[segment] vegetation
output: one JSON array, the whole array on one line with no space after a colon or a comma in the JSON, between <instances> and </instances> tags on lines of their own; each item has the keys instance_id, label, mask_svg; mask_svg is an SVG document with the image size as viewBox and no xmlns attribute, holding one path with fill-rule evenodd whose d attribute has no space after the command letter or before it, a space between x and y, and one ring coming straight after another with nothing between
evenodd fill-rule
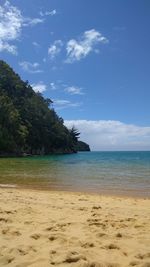
<instances>
[{"instance_id":1,"label":"vegetation","mask_svg":"<svg viewBox=\"0 0 150 267\"><path fill-rule=\"evenodd\" d=\"M77 130L73 127L70 131L63 125L63 119L58 116L52 106L52 101L49 99L44 99L40 93L35 93L29 83L22 81L18 75L4 61L0 61L0 154L3 155L43 154L58 153L72 153L77 152L77 146L79 134Z\"/></svg>"},{"instance_id":2,"label":"vegetation","mask_svg":"<svg viewBox=\"0 0 150 267\"><path fill-rule=\"evenodd\" d=\"M82 141L78 141L77 144L77 151L90 151L90 148L88 144Z\"/></svg>"}]
</instances>

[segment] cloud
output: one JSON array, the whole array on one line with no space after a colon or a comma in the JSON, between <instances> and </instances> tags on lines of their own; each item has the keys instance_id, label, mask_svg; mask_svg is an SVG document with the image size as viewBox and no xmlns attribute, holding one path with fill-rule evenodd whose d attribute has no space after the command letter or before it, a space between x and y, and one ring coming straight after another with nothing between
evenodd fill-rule
<instances>
[{"instance_id":1,"label":"cloud","mask_svg":"<svg viewBox=\"0 0 150 267\"><path fill-rule=\"evenodd\" d=\"M62 100L57 99L52 101L54 102L53 103L56 109L59 110L69 108L73 108L81 106L83 104L80 102L72 102L68 100L64 100L60 99Z\"/></svg>"},{"instance_id":2,"label":"cloud","mask_svg":"<svg viewBox=\"0 0 150 267\"><path fill-rule=\"evenodd\" d=\"M38 68L40 67L39 63L35 62L36 63L32 63L25 61L21 62L19 64L22 68L23 70L29 73L39 73L44 72Z\"/></svg>"},{"instance_id":3,"label":"cloud","mask_svg":"<svg viewBox=\"0 0 150 267\"><path fill-rule=\"evenodd\" d=\"M58 40L54 41L54 42L48 49L48 54L52 60L53 59L54 59L57 54L59 54L63 45L63 42L61 40Z\"/></svg>"},{"instance_id":4,"label":"cloud","mask_svg":"<svg viewBox=\"0 0 150 267\"><path fill-rule=\"evenodd\" d=\"M47 86L43 83L43 81L38 82L40 83L33 84L31 85L34 91L37 92L41 93L47 90Z\"/></svg>"},{"instance_id":5,"label":"cloud","mask_svg":"<svg viewBox=\"0 0 150 267\"><path fill-rule=\"evenodd\" d=\"M67 87L63 90L72 95L81 95L85 94L82 92L82 88L74 86L69 86L71 87Z\"/></svg>"},{"instance_id":6,"label":"cloud","mask_svg":"<svg viewBox=\"0 0 150 267\"><path fill-rule=\"evenodd\" d=\"M97 121L83 120L67 120L64 122L67 127L70 128L74 125L81 133L81 140L85 141L86 142L90 145L92 150L150 150L150 127L143 127L135 125L130 124L126 124L119 121L111 121L101 120Z\"/></svg>"},{"instance_id":7,"label":"cloud","mask_svg":"<svg viewBox=\"0 0 150 267\"><path fill-rule=\"evenodd\" d=\"M40 16L44 17L42 16L53 16L57 14L57 12L55 8L54 10L50 11L42 12L41 10L40 14L39 12Z\"/></svg>"},{"instance_id":8,"label":"cloud","mask_svg":"<svg viewBox=\"0 0 150 267\"><path fill-rule=\"evenodd\" d=\"M44 22L44 19L36 18L24 18L23 21L23 26L35 26L36 25Z\"/></svg>"},{"instance_id":9,"label":"cloud","mask_svg":"<svg viewBox=\"0 0 150 267\"><path fill-rule=\"evenodd\" d=\"M9 43L15 40L20 36L22 24L23 19L22 18L21 12L15 7L10 5L10 4L7 0L3 6L0 5L0 51L6 51L13 54L17 54L17 47Z\"/></svg>"},{"instance_id":10,"label":"cloud","mask_svg":"<svg viewBox=\"0 0 150 267\"><path fill-rule=\"evenodd\" d=\"M74 61L78 61L85 57L91 52L95 50L95 46L98 44L103 43L103 44L108 43L108 39L105 37L99 32L94 29L90 29L92 30L85 31L79 40L72 39L68 41L66 46L67 54L67 58L66 63L73 63Z\"/></svg>"},{"instance_id":11,"label":"cloud","mask_svg":"<svg viewBox=\"0 0 150 267\"><path fill-rule=\"evenodd\" d=\"M0 52L5 51L6 51L15 55L17 54L17 47L11 43L14 42L12 41L18 40L21 35L22 29L25 26L34 26L40 23L44 23L44 19L38 18L27 18L23 17L20 10L16 7L11 5L9 1L4 1L6 2L2 5L0 5Z\"/></svg>"},{"instance_id":12,"label":"cloud","mask_svg":"<svg viewBox=\"0 0 150 267\"><path fill-rule=\"evenodd\" d=\"M6 42L2 42L2 40L0 40L0 52L5 51L6 51L14 55L17 55L17 47L15 45L11 45Z\"/></svg>"},{"instance_id":13,"label":"cloud","mask_svg":"<svg viewBox=\"0 0 150 267\"><path fill-rule=\"evenodd\" d=\"M40 46L37 42L33 41L35 42L32 42L33 46L37 47L38 49Z\"/></svg>"},{"instance_id":14,"label":"cloud","mask_svg":"<svg viewBox=\"0 0 150 267\"><path fill-rule=\"evenodd\" d=\"M94 51L95 53L99 53L99 50L95 46L101 43L105 44L108 43L108 39L105 37L99 32L94 29L90 29L92 30L86 31L84 32L80 39L77 40L73 39L69 40L66 44L67 58L65 61L65 63L73 63L74 61L78 61L87 56L90 52ZM48 48L48 54L52 60L53 59L61 52L61 51L64 44L63 43L61 40L55 40L53 44Z\"/></svg>"},{"instance_id":15,"label":"cloud","mask_svg":"<svg viewBox=\"0 0 150 267\"><path fill-rule=\"evenodd\" d=\"M52 90L56 90L57 89L57 85L53 82L51 82L50 85L50 89Z\"/></svg>"}]
</instances>

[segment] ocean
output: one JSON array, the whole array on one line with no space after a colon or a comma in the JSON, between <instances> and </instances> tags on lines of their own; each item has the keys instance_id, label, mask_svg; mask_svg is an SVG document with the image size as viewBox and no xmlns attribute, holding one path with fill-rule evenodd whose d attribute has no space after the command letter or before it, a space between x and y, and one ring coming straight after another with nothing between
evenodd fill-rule
<instances>
[{"instance_id":1,"label":"ocean","mask_svg":"<svg viewBox=\"0 0 150 267\"><path fill-rule=\"evenodd\" d=\"M0 158L0 187L18 187L53 190L74 191L106 194L113 195L122 195L133 196L150 197L150 152L80 152L76 154L62 155L39 156L16 158Z\"/></svg>"}]
</instances>

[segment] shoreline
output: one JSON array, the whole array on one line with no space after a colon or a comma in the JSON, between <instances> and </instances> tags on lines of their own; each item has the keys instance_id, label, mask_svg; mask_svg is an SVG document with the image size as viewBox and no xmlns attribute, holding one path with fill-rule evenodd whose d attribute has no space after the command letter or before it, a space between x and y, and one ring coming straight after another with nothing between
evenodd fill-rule
<instances>
[{"instance_id":1,"label":"shoreline","mask_svg":"<svg viewBox=\"0 0 150 267\"><path fill-rule=\"evenodd\" d=\"M62 189L62 187L59 188L53 187L52 188L44 186L43 187L37 186L38 187L30 186L23 186L12 184L0 184L0 190L4 189L21 190L45 192L52 192L56 193L58 192L74 194L97 195L97 196L112 197L128 198L135 199L150 199L150 193L148 197L147 193L145 196L144 193L146 191L136 190L121 190L103 189L98 191L94 190L84 190L86 191L80 190L82 191L75 189L74 190L68 189ZM143 192L143 194L140 193Z\"/></svg>"},{"instance_id":2,"label":"shoreline","mask_svg":"<svg viewBox=\"0 0 150 267\"><path fill-rule=\"evenodd\" d=\"M75 192L57 191L50 191L29 189L11 188L0 188L0 225L1 229L0 234L0 266L23 267L39 267L43 266L74 267L125 267L129 266L146 267L150 267L150 199L133 198L129 197L109 196L104 195Z\"/></svg>"}]
</instances>

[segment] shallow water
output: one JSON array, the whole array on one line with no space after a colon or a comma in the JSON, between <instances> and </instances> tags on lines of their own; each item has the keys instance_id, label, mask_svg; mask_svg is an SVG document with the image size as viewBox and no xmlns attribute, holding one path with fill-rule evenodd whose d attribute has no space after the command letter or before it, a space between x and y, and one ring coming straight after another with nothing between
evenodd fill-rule
<instances>
[{"instance_id":1,"label":"shallow water","mask_svg":"<svg viewBox=\"0 0 150 267\"><path fill-rule=\"evenodd\" d=\"M150 152L81 152L77 154L65 155L38 156L19 158L0 158L0 186L3 187L16 186L58 190L62 190L107 193L121 195L133 195L149 197L150 195Z\"/></svg>"}]
</instances>

